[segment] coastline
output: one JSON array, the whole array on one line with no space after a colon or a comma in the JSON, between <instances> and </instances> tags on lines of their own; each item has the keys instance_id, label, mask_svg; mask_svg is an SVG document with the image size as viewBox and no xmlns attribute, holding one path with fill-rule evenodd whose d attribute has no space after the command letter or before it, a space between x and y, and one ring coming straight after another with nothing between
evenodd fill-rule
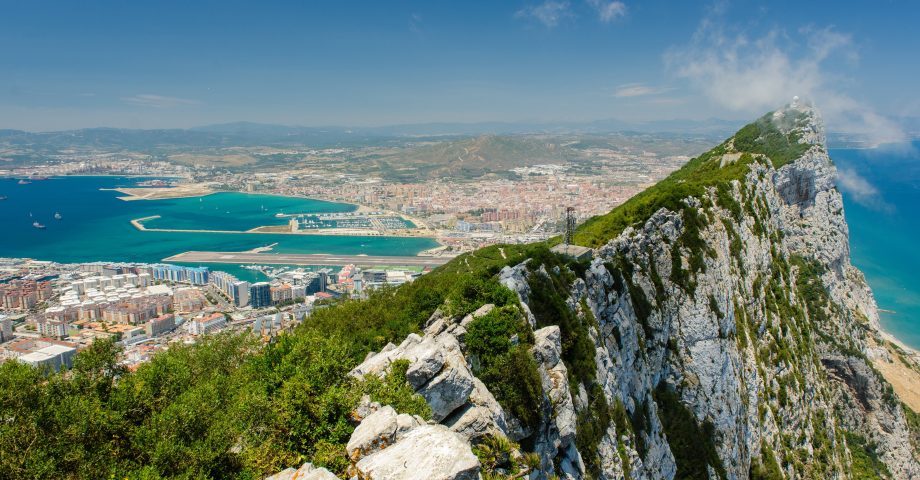
<instances>
[{"instance_id":1,"label":"coastline","mask_svg":"<svg viewBox=\"0 0 920 480\"><path fill-rule=\"evenodd\" d=\"M915 412L920 413L920 352L908 346L889 333L878 327L873 327L874 336L869 336L867 347L867 355L872 365L891 385L898 398L909 408Z\"/></svg>"}]
</instances>

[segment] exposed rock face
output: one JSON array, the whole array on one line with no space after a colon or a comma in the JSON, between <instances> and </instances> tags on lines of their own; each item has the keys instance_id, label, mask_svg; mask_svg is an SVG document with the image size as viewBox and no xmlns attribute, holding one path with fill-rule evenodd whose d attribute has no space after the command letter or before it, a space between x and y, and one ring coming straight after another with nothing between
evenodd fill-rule
<instances>
[{"instance_id":1,"label":"exposed rock face","mask_svg":"<svg viewBox=\"0 0 920 480\"><path fill-rule=\"evenodd\" d=\"M424 425L409 431L393 445L360 459L355 466L355 474L360 478L371 480L475 480L479 478L480 463L464 438L441 425Z\"/></svg>"},{"instance_id":2,"label":"exposed rock face","mask_svg":"<svg viewBox=\"0 0 920 480\"><path fill-rule=\"evenodd\" d=\"M535 452L539 454L543 460L543 470L552 471L552 460L560 454L558 461L562 470L571 476L578 477L585 472L580 455L574 445L577 418L572 397L569 388L568 372L561 359L562 349L560 328L556 326L548 326L534 332L535 341L532 352L539 365L543 389L552 407L548 417L550 421L544 423L544 427L538 433L535 444Z\"/></svg>"},{"instance_id":3,"label":"exposed rock face","mask_svg":"<svg viewBox=\"0 0 920 480\"><path fill-rule=\"evenodd\" d=\"M593 317L587 331L594 346L595 394L572 378L563 359L563 332L556 324L540 328L531 308L531 275L549 275L546 267L530 268L524 263L502 269L498 281L517 294L534 335L533 356L537 363L544 397L539 427L524 429L473 373L471 359L464 355L466 328L494 307L486 305L465 318L450 318L438 310L426 324L424 335L411 335L398 346L389 345L354 369L352 375L384 374L395 359L409 360L408 382L432 406L434 426L386 407L368 407L347 448L359 478L477 479L480 465L470 448L488 437L505 436L539 456L539 467L528 478L672 479L687 474L687 463L701 463L709 478L741 479L770 464L786 478L851 478L857 437L870 444L894 479L920 478L920 466L914 456L902 407L865 357L867 339L879 322L875 303L861 273L849 263L848 233L841 196L833 184L836 173L824 147L824 132L816 112L805 106L791 106L773 116L784 131L794 130L810 147L802 156L776 170L767 162L753 162L744 181L733 181L727 193L740 207L733 213L715 189L684 202L701 217L694 231L703 246L694 251L683 240L690 228L685 214L661 209L642 225L628 228L600 249L584 273L569 286L568 307L582 318ZM581 415L589 410L599 390L611 412L594 445L579 440ZM712 452L690 458L686 452ZM589 469L585 458L597 459ZM587 420L600 425L600 416Z\"/></svg>"},{"instance_id":4,"label":"exposed rock face","mask_svg":"<svg viewBox=\"0 0 920 480\"><path fill-rule=\"evenodd\" d=\"M704 254L705 268L696 274L692 291L673 282L676 257L685 269L692 251L672 251L685 227L682 216L662 209L640 229L629 229L602 249L586 275L587 301L598 320L598 369L610 399L620 399L631 413L640 405L661 408L649 394L660 383L680 393L680 399L699 422L714 426L713 442L728 478L747 478L752 465L765 463L763 444L775 452L787 452L786 474L790 477L844 478L850 467L843 432L859 433L875 445L894 478L916 478L920 469L912 454L903 413L890 394L885 399L884 383L859 353L865 349L866 328L878 321L875 304L861 274L849 262L848 234L841 197L833 183L836 173L823 144L823 130L815 112L805 106L797 109L807 120L795 126L812 146L803 156L777 170L755 164L745 183L734 182L734 198L751 206L740 220L721 207L713 194L709 220L699 237L713 250ZM647 432L632 432L646 441L642 463L632 461L631 478L673 478L675 465L666 435L661 435L659 415L649 414ZM807 275L792 259L814 261L824 269L818 287L829 292L827 304L810 304L800 284ZM621 478L622 465L612 454L618 447L615 435L607 435L599 446L606 478ZM646 319L636 312L637 301L628 288L616 288L628 281L636 285L652 307ZM630 279L604 266L619 260L635 266ZM824 465L821 471L808 466L809 456L819 456ZM795 451L809 452L797 461Z\"/></svg>"},{"instance_id":5,"label":"exposed rock face","mask_svg":"<svg viewBox=\"0 0 920 480\"><path fill-rule=\"evenodd\" d=\"M398 414L391 406L383 406L375 412L366 417L358 426L353 433L346 447L349 458L361 457L385 448L404 437L411 430L425 423L423 419L413 417L406 414Z\"/></svg>"}]
</instances>

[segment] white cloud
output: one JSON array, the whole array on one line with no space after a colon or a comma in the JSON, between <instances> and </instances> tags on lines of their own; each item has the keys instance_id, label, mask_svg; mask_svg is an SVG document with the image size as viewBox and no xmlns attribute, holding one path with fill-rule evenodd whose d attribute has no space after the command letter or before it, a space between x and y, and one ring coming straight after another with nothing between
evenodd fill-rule
<instances>
[{"instance_id":1,"label":"white cloud","mask_svg":"<svg viewBox=\"0 0 920 480\"><path fill-rule=\"evenodd\" d=\"M564 19L574 16L570 9L570 4L567 2L560 2L548 0L541 4L525 7L515 13L515 18L531 19L539 22L548 28L554 28Z\"/></svg>"},{"instance_id":2,"label":"white cloud","mask_svg":"<svg viewBox=\"0 0 920 480\"><path fill-rule=\"evenodd\" d=\"M871 209L887 212L893 210L893 206L884 201L878 189L854 170L846 168L838 168L837 185L856 202Z\"/></svg>"},{"instance_id":3,"label":"white cloud","mask_svg":"<svg viewBox=\"0 0 920 480\"><path fill-rule=\"evenodd\" d=\"M615 97L626 98L653 95L657 95L671 90L669 88L655 87L650 86L640 83L631 83L629 84L624 84L617 87L614 93Z\"/></svg>"},{"instance_id":4,"label":"white cloud","mask_svg":"<svg viewBox=\"0 0 920 480\"><path fill-rule=\"evenodd\" d=\"M783 31L774 29L761 36L752 38L743 33L728 33L732 27L721 22L725 8L711 8L688 45L671 48L665 55L665 63L676 76L684 79L720 106L731 110L757 114L774 109L788 102L796 95L813 102L822 112L831 130L860 134L873 143L906 141L906 136L895 123L876 113L869 107L837 89L846 79L828 68L829 58L840 56L853 65L859 60L852 37L831 27L819 28L811 26L800 29L796 38Z\"/></svg>"},{"instance_id":5,"label":"white cloud","mask_svg":"<svg viewBox=\"0 0 920 480\"><path fill-rule=\"evenodd\" d=\"M183 106L198 105L202 102L195 100L151 94L138 94L128 97L122 97L121 100L129 105L158 108L169 108Z\"/></svg>"},{"instance_id":6,"label":"white cloud","mask_svg":"<svg viewBox=\"0 0 920 480\"><path fill-rule=\"evenodd\" d=\"M625 3L621 1L593 0L588 0L588 4L597 11L600 20L605 23L609 23L618 18L625 16L627 12L627 7Z\"/></svg>"}]
</instances>

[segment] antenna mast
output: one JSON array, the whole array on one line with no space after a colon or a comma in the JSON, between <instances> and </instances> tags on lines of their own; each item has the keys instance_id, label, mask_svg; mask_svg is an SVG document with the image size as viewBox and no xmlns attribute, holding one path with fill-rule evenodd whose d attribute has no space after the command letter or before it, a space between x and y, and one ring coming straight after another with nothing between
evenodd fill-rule
<instances>
[{"instance_id":1,"label":"antenna mast","mask_svg":"<svg viewBox=\"0 0 920 480\"><path fill-rule=\"evenodd\" d=\"M565 231L564 240L566 253L568 255L569 247L572 243L576 224L575 211L574 207L568 206L570 207L566 207L565 214Z\"/></svg>"}]
</instances>

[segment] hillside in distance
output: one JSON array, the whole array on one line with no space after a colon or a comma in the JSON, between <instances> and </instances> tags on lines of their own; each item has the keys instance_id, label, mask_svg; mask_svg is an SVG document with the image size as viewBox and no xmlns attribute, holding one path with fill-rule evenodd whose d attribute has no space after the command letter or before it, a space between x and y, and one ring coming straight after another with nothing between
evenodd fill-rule
<instances>
[{"instance_id":1,"label":"hillside in distance","mask_svg":"<svg viewBox=\"0 0 920 480\"><path fill-rule=\"evenodd\" d=\"M193 129L151 130L91 129L63 132L33 133L9 130L0 131L0 169L78 162L92 162L95 158L128 159L135 162L160 162L203 171L214 169L233 172L310 170L343 171L363 177L377 177L400 182L415 182L443 178L466 180L494 176L507 178L514 177L512 169L542 164L568 165L590 170L600 154L642 155L648 152L660 156L683 155L701 152L715 141L713 137L702 134L680 134L625 132L613 133L568 133L455 135L435 136L382 134L374 131L288 127L240 122Z\"/></svg>"}]
</instances>

